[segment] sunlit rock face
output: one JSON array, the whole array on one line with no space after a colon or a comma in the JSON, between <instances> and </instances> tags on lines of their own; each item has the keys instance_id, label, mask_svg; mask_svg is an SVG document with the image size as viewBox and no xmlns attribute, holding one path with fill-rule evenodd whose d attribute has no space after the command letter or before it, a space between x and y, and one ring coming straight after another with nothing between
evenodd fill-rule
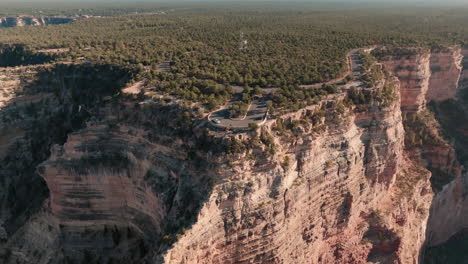
<instances>
[{"instance_id":1,"label":"sunlit rock face","mask_svg":"<svg viewBox=\"0 0 468 264\"><path fill-rule=\"evenodd\" d=\"M394 71L402 83L407 83L408 97L406 102L409 107L403 107L406 100L402 99L402 109L404 113L425 112L428 108L435 114L426 121L429 128L426 132L431 139L424 142L421 146L409 149L412 157L431 171L431 184L436 193L431 203L430 216L427 222L425 247L419 260L425 263L434 263L438 261L462 261L462 258L451 258L456 254L462 257L462 253L456 253L457 249L453 241L464 243L463 233L468 227L466 223L468 208L468 202L466 198L466 168L468 164L468 157L465 150L468 146L466 139L468 134L467 119L468 113L465 106L467 99L466 95L468 70L467 58L468 50L457 47L451 47L430 51L418 52L410 57L404 57L406 61L410 63L409 58L417 59L424 64L424 71L418 70L417 79L422 81L409 83L408 72L404 71L401 56L391 57L385 64L389 70ZM409 128L411 125L411 117L407 120ZM446 255L449 251L452 256Z\"/></svg>"},{"instance_id":2,"label":"sunlit rock face","mask_svg":"<svg viewBox=\"0 0 468 264\"><path fill-rule=\"evenodd\" d=\"M427 141L421 146L404 146L402 139L406 136L401 126L401 115L425 113L429 102L440 102L456 98L459 91L459 83L465 83L466 72L462 71L461 64L463 51L456 47L440 50L409 49L405 54L395 54L381 61L399 80L400 103L386 108L369 108L366 112L352 114L324 132L309 137L305 134L293 140L277 137L281 149L275 160L256 162L264 165L257 169L248 161L239 162L227 175L226 184L217 188L198 216L198 221L174 246L165 256L166 263L360 263L367 261L385 263L420 263L423 246L440 243L466 227L463 223L466 216L462 176L463 169L457 157L455 147L443 138L439 117L428 120L431 134L437 140ZM445 177L449 177L442 192L429 181L430 177ZM293 165L285 170L281 165L285 155L290 157ZM296 120L302 120L304 113L300 111L287 117ZM242 191L249 185L248 192ZM382 240L378 236L387 237Z\"/></svg>"},{"instance_id":3,"label":"sunlit rock face","mask_svg":"<svg viewBox=\"0 0 468 264\"><path fill-rule=\"evenodd\" d=\"M433 202L431 210L431 216L428 227L428 246L436 246L444 243L457 233L461 232L467 228L466 218L468 215L468 199L466 199L467 184L466 177L467 175L466 170L468 163L468 158L466 150L468 146L468 127L467 123L468 117L468 111L466 110L468 70L466 62L468 53L468 50L465 49L460 52L463 56L462 63L463 67L461 71L457 87L455 100L438 101L433 103L433 107L442 129L447 138L449 138L455 150L453 153L440 161L443 164L450 164L454 160L459 164L456 173L452 173L453 181L446 185ZM451 82L438 84L436 88L440 87L448 93L453 89ZM454 53L454 58L458 58L457 53Z\"/></svg>"},{"instance_id":4,"label":"sunlit rock face","mask_svg":"<svg viewBox=\"0 0 468 264\"><path fill-rule=\"evenodd\" d=\"M165 263L358 263L384 261L388 263L412 263L417 261L419 250L425 239L425 224L432 195L430 189L427 171L406 159L403 147L404 134L399 99L391 106L383 107L374 106L361 113L350 112L333 121L327 117L328 128L317 133L306 124L298 137L279 136L274 124L266 124L269 133L276 135L278 150L273 159L252 161L245 157L238 157L232 168L224 173L224 184L216 186L209 200L198 215L198 220L165 256ZM296 113L285 116L282 119L303 120L309 110L302 110ZM412 182L411 191L403 186L409 178ZM387 237L383 240L378 238L378 233L385 233ZM289 166L283 166L286 156ZM328 112L333 112L332 105Z\"/></svg>"},{"instance_id":5,"label":"sunlit rock face","mask_svg":"<svg viewBox=\"0 0 468 264\"><path fill-rule=\"evenodd\" d=\"M347 101L343 93L304 109L270 120L258 131L233 135L237 140L254 147L239 153L227 153L224 149L232 136L218 138L214 132L207 137L184 138L181 131L172 127L182 111L174 106L154 106L127 101L110 103L99 110L100 118L91 119L83 128L67 134L63 144L52 145L50 156L35 169L49 191L40 209L13 234L7 234L0 229L0 245L12 250L0 252L0 259L6 263L55 263L51 260L66 260L81 263L265 263L419 263L422 247L439 245L464 228L467 209L462 155L457 146L464 146L468 121L452 118L464 115L457 96L466 84L468 72L460 67L460 54L465 55L468 51L452 48L438 51L418 50L385 58L381 62L396 78L388 74L383 82L392 82L396 100L386 106L378 99L367 103L360 109ZM412 146L404 145L411 122L405 115L424 113L432 102L437 102L437 114L429 119L430 132L437 140ZM0 75L9 91L18 86L20 71L1 70ZM430 179L437 172L454 176L440 190L432 186ZM276 149L272 152L259 142L269 135ZM447 135L456 140L453 144L440 135L443 131L455 131ZM201 121L190 134L201 134ZM293 124L291 129L279 128L284 123ZM375 91L382 87L380 83L368 90ZM11 96L2 101L7 105Z\"/></svg>"},{"instance_id":6,"label":"sunlit rock face","mask_svg":"<svg viewBox=\"0 0 468 264\"><path fill-rule=\"evenodd\" d=\"M457 94L457 91L462 69L461 63L463 58L461 47L453 47L435 51L431 53L430 63L431 75L429 82L429 88L426 97L428 102L433 101L442 101L455 98Z\"/></svg>"},{"instance_id":7,"label":"sunlit rock face","mask_svg":"<svg viewBox=\"0 0 468 264\"><path fill-rule=\"evenodd\" d=\"M429 88L429 80L431 76L430 63L431 54L428 50L420 49L399 50L399 53L390 55L381 60L387 69L395 74L399 78L401 86L400 90L401 96L401 108L403 112L416 112L425 108L426 104L426 95Z\"/></svg>"}]
</instances>

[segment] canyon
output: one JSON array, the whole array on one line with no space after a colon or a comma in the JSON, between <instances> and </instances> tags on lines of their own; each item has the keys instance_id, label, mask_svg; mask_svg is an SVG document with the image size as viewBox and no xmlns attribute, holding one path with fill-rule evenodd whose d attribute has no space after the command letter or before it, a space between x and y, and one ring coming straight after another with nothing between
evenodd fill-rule
<instances>
[{"instance_id":1,"label":"canyon","mask_svg":"<svg viewBox=\"0 0 468 264\"><path fill-rule=\"evenodd\" d=\"M106 75L109 69L78 65L28 66L0 69L0 75L6 86L0 112L2 133L9 136L0 137L1 179L0 260L5 263L418 263L447 259L440 249L453 245L453 240L465 237L468 203L466 199L467 133L468 50L461 47L448 47L430 50L424 48L378 49L372 52L379 62L375 67L382 77L370 87L353 89L321 100L318 104L271 118L259 130L243 133L211 131L190 107L158 101L142 104L143 94L117 94L133 77L118 73ZM3 142L2 138L14 139L12 143Z\"/></svg>"},{"instance_id":2,"label":"canyon","mask_svg":"<svg viewBox=\"0 0 468 264\"><path fill-rule=\"evenodd\" d=\"M22 16L13 16L9 17L0 17L0 28L12 27L33 26L52 25L59 24L63 24L70 23L76 21L76 18L64 17L42 17Z\"/></svg>"},{"instance_id":3,"label":"canyon","mask_svg":"<svg viewBox=\"0 0 468 264\"><path fill-rule=\"evenodd\" d=\"M386 51L376 51L378 57L386 69L399 79L394 88L398 91L397 101L390 105L369 105L363 111L342 116L337 124L316 135L302 126L292 139L282 140L272 125L266 127L267 133L273 134L280 148L276 164L272 164L269 172L258 171L252 162L239 162L234 170L236 186L252 186L253 190L247 196L241 187L236 195L222 195L222 190L214 194L201 212L198 221L184 238L178 241L166 256L165 263L459 263L464 255L461 247L450 256L438 249L450 250L446 246L455 234L461 242L466 228L465 170L464 145L467 131L460 119L466 120L463 94L466 87L466 51L456 46L439 50L417 49L403 49L383 55ZM288 117L292 121L303 121L308 112L302 111ZM286 169L281 164L284 156L292 165ZM324 124L334 123L326 117ZM448 104L453 108L441 107ZM270 194L274 189L276 196Z\"/></svg>"}]
</instances>

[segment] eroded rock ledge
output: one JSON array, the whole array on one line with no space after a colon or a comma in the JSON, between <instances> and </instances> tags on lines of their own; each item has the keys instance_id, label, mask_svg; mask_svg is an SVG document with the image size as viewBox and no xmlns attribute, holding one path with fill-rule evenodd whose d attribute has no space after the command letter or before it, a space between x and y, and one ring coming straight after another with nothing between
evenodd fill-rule
<instances>
[{"instance_id":1,"label":"eroded rock ledge","mask_svg":"<svg viewBox=\"0 0 468 264\"><path fill-rule=\"evenodd\" d=\"M429 172L406 158L403 142L404 134L400 109L399 84L390 78L372 89L379 90L385 85L394 85L395 100L386 106L378 96L369 104L345 110L343 98L335 98L333 102L325 103L313 109L303 110L268 123L260 136L271 135L277 147L275 154L267 159L258 158L251 160L250 155L237 156L229 169L223 174L224 184L216 186L209 200L199 214L197 223L178 241L165 257L165 263L358 263L382 261L386 263L416 263L419 249L424 241L425 226L432 197L429 184ZM296 124L290 132L283 132L288 123Z\"/></svg>"},{"instance_id":2,"label":"eroded rock ledge","mask_svg":"<svg viewBox=\"0 0 468 264\"><path fill-rule=\"evenodd\" d=\"M388 71L382 70L382 78L371 88L360 88L325 99L316 105L270 120L259 130L221 138L205 130L190 109L175 105L141 103L140 94L113 98L114 93L70 105L71 113L83 115L89 110L95 117L65 136L64 143L53 145L50 157L38 167L37 171L47 184L50 194L38 211L14 232L2 235L1 245L14 250L0 251L4 263L49 263L55 261L100 263L297 263L418 263L423 247L440 245L465 227L464 220L466 212L464 169L464 152L459 150L468 127L456 128L450 113L464 113L457 103L460 93L466 86L466 51L455 47L441 50L409 49L375 54ZM430 114L426 105L435 101L435 115ZM19 85L14 75L9 86Z\"/></svg>"}]
</instances>

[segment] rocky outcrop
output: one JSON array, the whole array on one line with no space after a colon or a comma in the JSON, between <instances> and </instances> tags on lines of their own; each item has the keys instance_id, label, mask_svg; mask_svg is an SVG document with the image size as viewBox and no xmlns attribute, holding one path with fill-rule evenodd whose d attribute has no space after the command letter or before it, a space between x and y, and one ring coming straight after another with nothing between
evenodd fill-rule
<instances>
[{"instance_id":1,"label":"rocky outcrop","mask_svg":"<svg viewBox=\"0 0 468 264\"><path fill-rule=\"evenodd\" d=\"M123 262L142 258L146 248L160 236L164 226L162 222L169 211L165 199L169 191L156 193L147 179L150 173L156 173L167 178L165 183L169 190L176 179L173 171L177 171L175 165L183 161L175 161L180 155L164 147L152 144L144 140L139 131L134 129L129 132L128 128L110 130L97 126L69 136L66 145L53 147L52 157L38 168L50 191L50 198L46 205L48 215L59 229L55 230L56 236L55 240L62 241L63 245L57 245L64 253L53 256L57 259L66 257L71 260L79 262L81 260L96 261L98 257L105 262L119 259ZM132 252L120 252L115 249L126 246ZM48 256L41 256L46 263ZM162 165L155 168L154 163ZM36 220L30 225L37 225Z\"/></svg>"},{"instance_id":2,"label":"rocky outcrop","mask_svg":"<svg viewBox=\"0 0 468 264\"><path fill-rule=\"evenodd\" d=\"M457 94L458 85L462 68L461 62L463 57L461 53L461 48L457 46L449 48L433 51L431 54L430 62L431 76L429 82L429 88L426 95L427 102L434 101L442 101L455 98Z\"/></svg>"},{"instance_id":3,"label":"rocky outcrop","mask_svg":"<svg viewBox=\"0 0 468 264\"><path fill-rule=\"evenodd\" d=\"M222 174L222 185L217 186L198 216L198 220L165 256L165 263L363 263L368 261L386 263L414 263L424 239L424 224L428 216L428 208L431 197L427 171L404 159L403 144L403 132L399 99L386 107L374 105L369 107L368 111L360 113L341 112L340 100L334 99L335 103L326 104L314 110L298 112L292 120L288 118L278 123L265 125L270 130L261 132L275 135L277 151L273 159L249 159L250 155L238 156L231 169ZM279 129L285 121L304 124L293 129L292 134L286 134ZM411 188L428 190L424 192L413 192L405 187L408 179L412 180ZM407 170L412 172L404 176L397 176ZM330 113L323 118L323 111Z\"/></svg>"},{"instance_id":4,"label":"rocky outcrop","mask_svg":"<svg viewBox=\"0 0 468 264\"><path fill-rule=\"evenodd\" d=\"M388 52L383 50L379 57L387 69L394 73L400 80L401 108L403 112L416 112L425 108L426 102L426 97L429 87L429 80L431 76L430 63L431 54L428 50L422 49L398 49L400 50Z\"/></svg>"},{"instance_id":5,"label":"rocky outcrop","mask_svg":"<svg viewBox=\"0 0 468 264\"><path fill-rule=\"evenodd\" d=\"M151 146L147 144L137 142L140 137L110 132L110 139L103 138L102 131L98 128L91 129L70 136L63 147L55 146L50 159L41 165L39 171L44 178L51 192L50 203L51 212L64 221L80 220L80 225L93 224L104 220L129 222L134 217L136 212L142 213L139 217L142 223L145 218L150 224L140 227L141 230L149 230L160 227L163 215L164 207L159 197L152 193L151 188L144 181L144 177L150 167L147 157L156 150L158 146ZM99 148L99 152L87 152L91 149ZM131 152L121 146L123 141Z\"/></svg>"},{"instance_id":6,"label":"rocky outcrop","mask_svg":"<svg viewBox=\"0 0 468 264\"><path fill-rule=\"evenodd\" d=\"M63 106L71 105L68 113L65 107L54 116L64 124L72 123L70 116L80 118L81 126L62 133L63 141L53 141L50 155L32 168L41 176L49 191L31 216L0 230L0 260L6 263L61 263L231 263L418 263L423 245L437 246L467 226L463 221L466 214L464 165L466 142L467 120L458 117L455 123L453 116L466 116L464 107L452 100L437 102L434 116L427 111L426 102L446 99L459 91L451 78L456 75L459 61L457 48L430 53L423 49L409 49L379 57L387 69L394 72L398 79L382 70L377 76L384 76L370 88L354 88L346 93L330 95L317 104L267 121L261 129L245 133L210 132L203 129L203 122L194 120L192 109L141 98L144 93L115 96L116 92L109 93L109 80L116 80L113 74L101 83L81 83L79 102L75 105L65 97L55 99ZM443 179L439 187L435 188L434 179ZM462 77L459 84L464 85L467 78ZM43 146L36 142L25 146ZM53 86L54 82L46 82L45 87ZM10 202L18 195L8 195ZM50 90L56 95L67 93Z\"/></svg>"},{"instance_id":7,"label":"rocky outcrop","mask_svg":"<svg viewBox=\"0 0 468 264\"><path fill-rule=\"evenodd\" d=\"M449 239L459 233L468 228L465 222L467 216L466 187L466 175L467 157L465 149L468 145L465 139L467 135L468 128L465 126L467 113L465 105L467 67L466 60L467 51L456 47L433 50L429 55L425 52L418 51L413 57L430 57L430 60L425 59L425 69L429 65L430 71L424 74L425 80L429 79L426 86L415 83L409 85L408 90L414 92L410 94L412 98L408 99L412 106L416 105L419 107L404 107L402 102L402 109L405 115L406 147L412 158L430 170L431 174L431 184L436 194L431 202L430 216L427 225L425 246L426 250L421 251L422 256L421 260L425 263L437 263L441 261L446 263L450 259L458 262L464 260L460 258L453 258L445 254L449 252L462 257L462 253L454 253L457 249L447 249L445 242L453 246ZM386 64L389 69L394 71L402 83L407 83L409 77L405 74L401 74L401 67L394 67L401 63L401 59L393 57ZM435 115L428 112L426 103L421 98L426 99ZM460 240L463 235L458 235L455 239ZM416 104L414 98L419 98Z\"/></svg>"},{"instance_id":8,"label":"rocky outcrop","mask_svg":"<svg viewBox=\"0 0 468 264\"><path fill-rule=\"evenodd\" d=\"M91 248L99 248L96 244L106 247L117 244L118 236L131 232L133 247L145 249L141 237L136 236L136 227L130 231L126 226L110 226L97 228L99 232L91 232L88 226L80 225L75 229L63 224L59 213L53 213L46 201L50 194L50 190L37 171L39 164L48 159L52 144L63 145L69 132L80 129L92 113L95 119L100 115L95 111L101 107L105 96L113 93L113 89L119 89L119 82L125 82L130 74L126 71L114 67L111 69L101 65L91 66L70 65L26 67L5 69L4 73L12 73L11 79L18 77L18 81L9 83L12 91L15 95L22 95L9 100L0 111L0 128L15 128L20 131L1 155L0 170L1 177L0 186L0 263L48 263L52 260L63 261L68 255L73 258L74 246L88 241ZM81 96L72 98L73 89L80 89ZM59 86L55 78L59 78L63 81ZM69 80L73 80L73 86L69 86ZM36 98L40 94L49 96ZM98 243L98 237L104 238ZM0 143L4 146L3 137ZM82 256L89 253L81 252ZM81 78L82 75L90 78ZM48 67L43 72L43 67ZM14 76L17 71L19 76ZM81 195L78 190L77 196Z\"/></svg>"},{"instance_id":9,"label":"rocky outcrop","mask_svg":"<svg viewBox=\"0 0 468 264\"><path fill-rule=\"evenodd\" d=\"M48 25L57 24L63 24L70 23L76 21L76 19L67 17L42 17L22 16L16 17L0 17L0 28L11 27L34 26Z\"/></svg>"},{"instance_id":10,"label":"rocky outcrop","mask_svg":"<svg viewBox=\"0 0 468 264\"><path fill-rule=\"evenodd\" d=\"M468 112L466 108L467 97L465 96L468 87L466 80L467 80L468 68L466 62L468 51L463 49L464 59L463 68L457 92L458 96L455 100L450 100L434 103L432 106L439 122L441 125L441 129L450 140L454 149L454 158L459 164L457 174L452 173L453 177L452 181L444 187L440 194L438 194L433 202L431 210L431 216L428 228L429 231L427 245L432 246L439 245L448 240L457 233L467 229L466 219L467 215L468 200L466 199L467 183L466 179L467 175L466 169L468 166L468 156L466 150L468 146L467 138L468 134Z\"/></svg>"}]
</instances>

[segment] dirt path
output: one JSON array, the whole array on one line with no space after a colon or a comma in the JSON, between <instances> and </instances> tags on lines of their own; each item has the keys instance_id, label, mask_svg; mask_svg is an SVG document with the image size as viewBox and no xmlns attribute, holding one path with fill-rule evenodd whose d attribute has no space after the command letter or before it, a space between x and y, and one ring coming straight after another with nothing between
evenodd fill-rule
<instances>
[{"instance_id":1,"label":"dirt path","mask_svg":"<svg viewBox=\"0 0 468 264\"><path fill-rule=\"evenodd\" d=\"M144 81L140 81L133 84L133 85L122 90L123 93L130 94L139 94L141 91L144 85Z\"/></svg>"}]
</instances>

